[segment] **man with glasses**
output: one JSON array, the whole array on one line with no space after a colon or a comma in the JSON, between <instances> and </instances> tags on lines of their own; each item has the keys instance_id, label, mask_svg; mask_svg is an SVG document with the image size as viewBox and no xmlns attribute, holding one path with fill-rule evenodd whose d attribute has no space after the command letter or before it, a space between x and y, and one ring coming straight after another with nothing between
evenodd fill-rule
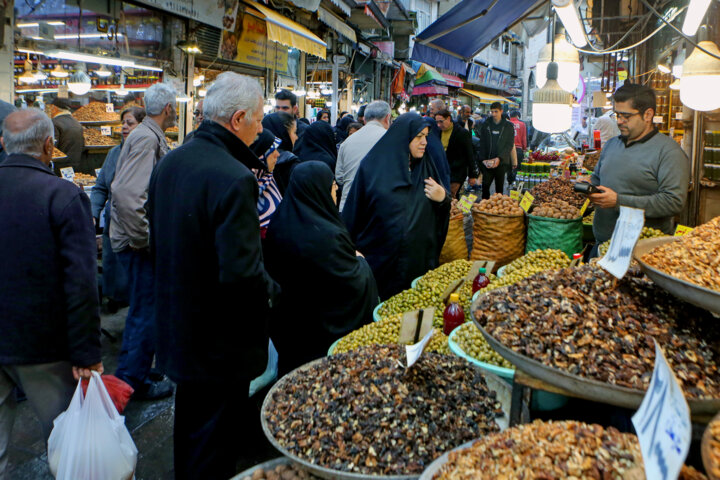
<instances>
[{"instance_id":1,"label":"man with glasses","mask_svg":"<svg viewBox=\"0 0 720 480\"><path fill-rule=\"evenodd\" d=\"M198 128L202 122L204 118L203 111L203 99L200 99L197 104L193 113L194 119L194 130L188 133L185 137L183 144L189 142L194 136Z\"/></svg>"},{"instance_id":2,"label":"man with glasses","mask_svg":"<svg viewBox=\"0 0 720 480\"><path fill-rule=\"evenodd\" d=\"M645 210L645 225L672 235L674 227L673 217L681 211L686 201L689 181L689 160L676 142L658 131L651 122L655 114L656 100L654 92L648 86L626 83L613 96L614 114L621 135L609 140L604 146L598 163L591 178L592 184L598 187L601 193L590 194L590 199L596 207L593 228L595 237L599 245L611 238L619 213L619 206L631 207Z\"/></svg>"}]
</instances>

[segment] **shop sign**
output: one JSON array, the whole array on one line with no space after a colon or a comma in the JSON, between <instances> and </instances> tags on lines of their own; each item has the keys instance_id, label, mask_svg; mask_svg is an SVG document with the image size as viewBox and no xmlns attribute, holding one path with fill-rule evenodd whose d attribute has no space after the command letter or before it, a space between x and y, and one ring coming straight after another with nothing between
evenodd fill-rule
<instances>
[{"instance_id":1,"label":"shop sign","mask_svg":"<svg viewBox=\"0 0 720 480\"><path fill-rule=\"evenodd\" d=\"M632 419L640 445L647 478L666 480L677 479L689 451L692 430L690 413L688 405L676 378L667 362L659 345L655 342L655 366L649 387L640 407Z\"/></svg>"},{"instance_id":2,"label":"shop sign","mask_svg":"<svg viewBox=\"0 0 720 480\"><path fill-rule=\"evenodd\" d=\"M610 242L610 246L607 253L597 264L617 278L622 279L628 270L634 248L640 236L644 223L644 210L620 206L620 213L612 236Z\"/></svg>"},{"instance_id":3,"label":"shop sign","mask_svg":"<svg viewBox=\"0 0 720 480\"><path fill-rule=\"evenodd\" d=\"M266 68L274 69L277 73L286 75L297 71L297 66L288 64L292 63L289 58L287 47L267 39L267 31L266 22L249 14L240 14L236 23L238 27L233 31L223 31L220 44L218 56L223 59L237 62L265 69ZM294 56L293 62L297 61Z\"/></svg>"},{"instance_id":4,"label":"shop sign","mask_svg":"<svg viewBox=\"0 0 720 480\"><path fill-rule=\"evenodd\" d=\"M222 29L231 30L235 30L235 21L237 14L239 0L223 0L219 1L201 0L138 0L139 3L144 4L169 13L184 17Z\"/></svg>"},{"instance_id":5,"label":"shop sign","mask_svg":"<svg viewBox=\"0 0 720 480\"><path fill-rule=\"evenodd\" d=\"M470 65L467 76L467 83L475 84L497 89L507 90L511 85L511 75L506 74L474 63Z\"/></svg>"}]
</instances>

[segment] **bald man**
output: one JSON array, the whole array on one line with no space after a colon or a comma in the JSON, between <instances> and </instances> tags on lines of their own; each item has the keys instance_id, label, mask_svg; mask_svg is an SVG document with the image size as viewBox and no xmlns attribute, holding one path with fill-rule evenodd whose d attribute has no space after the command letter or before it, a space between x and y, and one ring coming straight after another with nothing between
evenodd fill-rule
<instances>
[{"instance_id":1,"label":"bald man","mask_svg":"<svg viewBox=\"0 0 720 480\"><path fill-rule=\"evenodd\" d=\"M57 177L49 167L54 145L53 123L40 109L30 108L10 114L4 121L2 143L8 156L0 165L0 248L4 273L0 277L0 405L0 479L6 478L8 445L15 415L14 386L20 386L24 390L41 424L45 440L50 436L54 418L67 408L79 377L89 377L91 369L102 373L99 314L96 276L97 270L97 249L89 199L75 184Z\"/></svg>"}]
</instances>

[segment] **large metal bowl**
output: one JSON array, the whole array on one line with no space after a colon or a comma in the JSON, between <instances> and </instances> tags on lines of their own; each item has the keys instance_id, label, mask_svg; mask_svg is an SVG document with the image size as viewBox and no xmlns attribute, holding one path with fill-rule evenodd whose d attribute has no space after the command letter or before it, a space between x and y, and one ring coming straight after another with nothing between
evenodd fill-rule
<instances>
[{"instance_id":1,"label":"large metal bowl","mask_svg":"<svg viewBox=\"0 0 720 480\"><path fill-rule=\"evenodd\" d=\"M463 450L472 446L477 440L473 440L457 447L446 453L441 456L434 461L424 470L422 474L419 478L419 480L432 480L435 474L439 472L440 470L449 459L449 454L456 451Z\"/></svg>"},{"instance_id":2,"label":"large metal bowl","mask_svg":"<svg viewBox=\"0 0 720 480\"><path fill-rule=\"evenodd\" d=\"M264 433L269 441L279 452L304 468L314 475L325 479L338 480L415 480L419 478L420 474L410 475L372 475L348 472L331 469L312 463L293 454L280 445L273 435L267 422L266 415L276 391L282 388L285 383L291 381L295 376L305 375L307 370L317 364L328 360L323 358L304 365L287 374L274 385L268 393L264 400L261 411L261 422ZM494 375L482 372L489 389L496 391L498 400L501 404L504 416L495 420L502 431L508 428L511 402L511 390L507 383Z\"/></svg>"},{"instance_id":3,"label":"large metal bowl","mask_svg":"<svg viewBox=\"0 0 720 480\"><path fill-rule=\"evenodd\" d=\"M679 241L682 237L660 237L656 238L645 239L638 242L633 252L633 257L639 264L644 273L659 286L681 299L699 307L720 315L720 292L715 291L674 277L649 265L642 260L642 256L659 246L672 242Z\"/></svg>"}]
</instances>

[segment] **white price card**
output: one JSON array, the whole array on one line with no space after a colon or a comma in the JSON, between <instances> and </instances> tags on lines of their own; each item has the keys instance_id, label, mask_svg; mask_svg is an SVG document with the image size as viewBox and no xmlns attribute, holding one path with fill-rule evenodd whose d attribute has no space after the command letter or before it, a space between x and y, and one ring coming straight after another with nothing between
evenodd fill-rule
<instances>
[{"instance_id":1,"label":"white price card","mask_svg":"<svg viewBox=\"0 0 720 480\"><path fill-rule=\"evenodd\" d=\"M64 167L66 168L61 168L60 171L62 178L67 179L65 180L73 181L74 179L75 173L73 167Z\"/></svg>"},{"instance_id":2,"label":"white price card","mask_svg":"<svg viewBox=\"0 0 720 480\"><path fill-rule=\"evenodd\" d=\"M104 136L111 136L112 134L112 130L111 126L101 126L101 134Z\"/></svg>"},{"instance_id":3,"label":"white price card","mask_svg":"<svg viewBox=\"0 0 720 480\"><path fill-rule=\"evenodd\" d=\"M410 368L413 364L417 362L434 333L436 329L431 329L425 336L421 341L413 345L406 345L407 366L404 368Z\"/></svg>"},{"instance_id":4,"label":"white price card","mask_svg":"<svg viewBox=\"0 0 720 480\"><path fill-rule=\"evenodd\" d=\"M677 479L689 451L692 429L689 408L682 391L657 342L655 342L655 363L653 375L647 392L638 410L632 419L641 448L647 479L670 480Z\"/></svg>"},{"instance_id":5,"label":"white price card","mask_svg":"<svg viewBox=\"0 0 720 480\"><path fill-rule=\"evenodd\" d=\"M105 104L106 112L109 113L113 113L114 111L114 104L112 103L107 103Z\"/></svg>"},{"instance_id":6,"label":"white price card","mask_svg":"<svg viewBox=\"0 0 720 480\"><path fill-rule=\"evenodd\" d=\"M635 245L638 240L644 225L644 210L621 206L620 211L610 243L607 254L597 263L603 268L617 278L622 279L626 273L629 267Z\"/></svg>"}]
</instances>

